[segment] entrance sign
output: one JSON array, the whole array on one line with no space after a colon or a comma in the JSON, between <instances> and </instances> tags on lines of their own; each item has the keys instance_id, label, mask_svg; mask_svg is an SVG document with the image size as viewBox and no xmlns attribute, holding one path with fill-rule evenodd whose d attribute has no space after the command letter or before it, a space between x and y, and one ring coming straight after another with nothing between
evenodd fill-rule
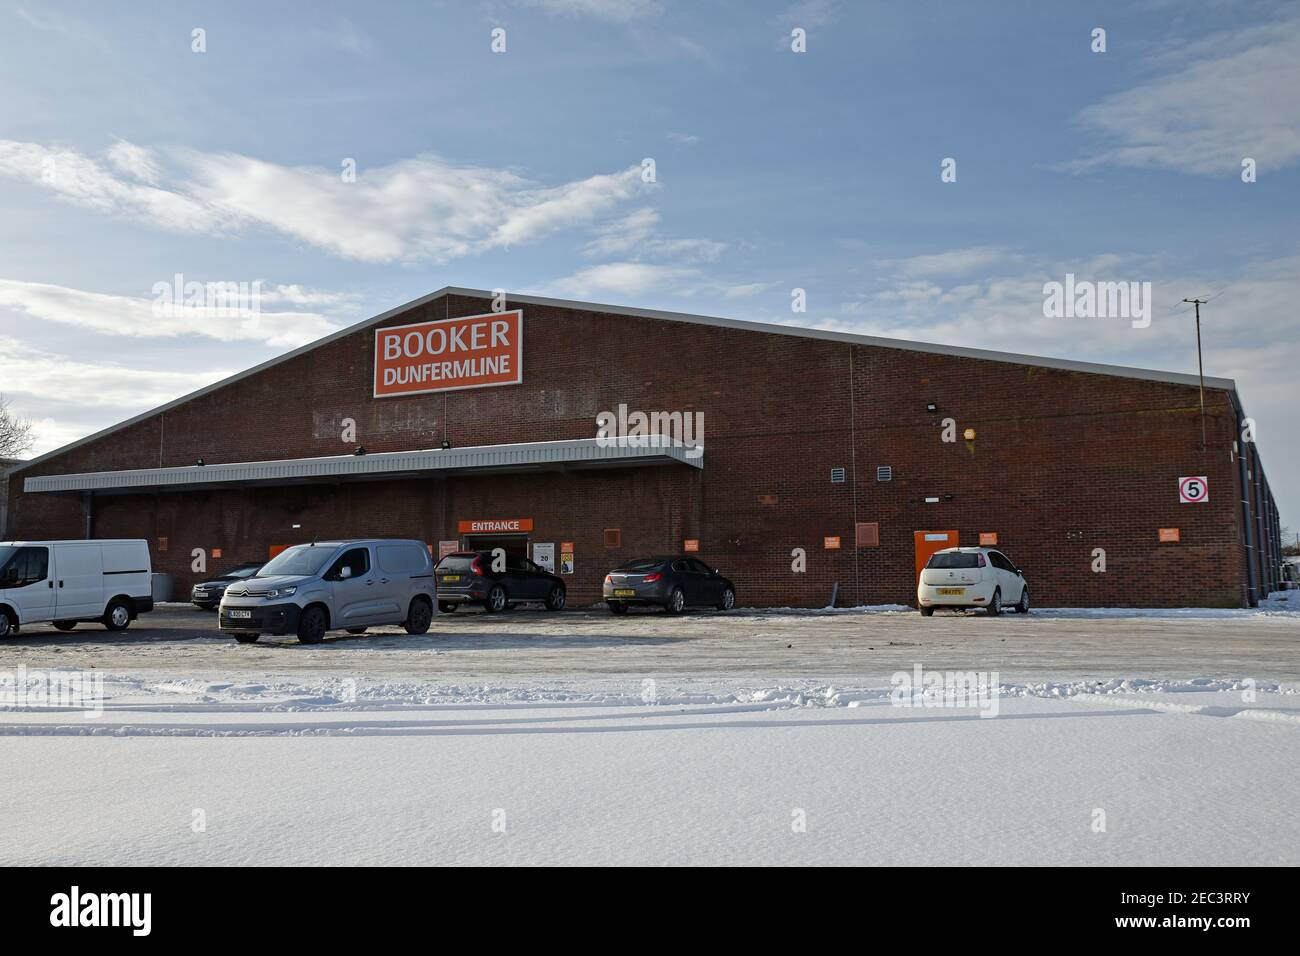
<instances>
[{"instance_id":1,"label":"entrance sign","mask_svg":"<svg viewBox=\"0 0 1300 956\"><path fill-rule=\"evenodd\" d=\"M373 396L379 398L522 383L522 310L510 311L375 329Z\"/></svg>"},{"instance_id":2,"label":"entrance sign","mask_svg":"<svg viewBox=\"0 0 1300 956\"><path fill-rule=\"evenodd\" d=\"M1209 498L1208 480L1206 476L1179 477L1179 497L1180 503L1203 503L1208 502Z\"/></svg>"},{"instance_id":3,"label":"entrance sign","mask_svg":"<svg viewBox=\"0 0 1300 956\"><path fill-rule=\"evenodd\" d=\"M533 518L515 518L506 519L462 520L458 522L458 531L462 534L513 533L529 532L533 530Z\"/></svg>"}]
</instances>

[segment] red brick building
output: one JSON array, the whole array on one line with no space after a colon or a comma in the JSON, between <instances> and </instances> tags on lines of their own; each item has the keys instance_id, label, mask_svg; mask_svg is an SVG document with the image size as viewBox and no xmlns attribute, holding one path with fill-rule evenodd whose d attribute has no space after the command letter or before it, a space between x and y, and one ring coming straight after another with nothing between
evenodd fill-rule
<instances>
[{"instance_id":1,"label":"red brick building","mask_svg":"<svg viewBox=\"0 0 1300 956\"><path fill-rule=\"evenodd\" d=\"M210 570L315 537L398 536L480 545L479 527L511 547L571 554L570 604L595 602L605 570L630 557L692 548L736 581L740 605L821 605L913 602L917 553L927 533L951 533L967 546L992 537L1026 572L1036 604L1113 606L1250 605L1278 585L1281 561L1278 517L1256 446L1239 438L1245 413L1232 380L1206 379L1203 437L1197 377L753 323L521 296L509 299L503 320L487 292L447 288L19 466L9 480L9 538L140 537L150 539L155 566L188 588L195 549L204 550ZM687 442L647 448L596 441L598 414L631 412L703 413L703 451ZM797 548L806 555L806 570L796 572Z\"/></svg>"}]
</instances>

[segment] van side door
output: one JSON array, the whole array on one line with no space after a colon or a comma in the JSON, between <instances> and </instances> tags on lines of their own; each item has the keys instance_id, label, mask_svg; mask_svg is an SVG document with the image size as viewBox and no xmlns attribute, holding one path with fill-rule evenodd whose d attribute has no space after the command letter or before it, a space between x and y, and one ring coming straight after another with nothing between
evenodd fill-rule
<instances>
[{"instance_id":1,"label":"van side door","mask_svg":"<svg viewBox=\"0 0 1300 956\"><path fill-rule=\"evenodd\" d=\"M102 559L102 546L94 542L55 544L57 571L55 617L71 619L96 618L104 614L108 595L105 594L106 582Z\"/></svg>"},{"instance_id":2,"label":"van side door","mask_svg":"<svg viewBox=\"0 0 1300 956\"><path fill-rule=\"evenodd\" d=\"M329 583L333 599L333 612L331 616L331 626L337 628L353 627L378 623L383 600L378 593L370 549L365 546L356 546L345 550L329 567L323 579Z\"/></svg>"}]
</instances>

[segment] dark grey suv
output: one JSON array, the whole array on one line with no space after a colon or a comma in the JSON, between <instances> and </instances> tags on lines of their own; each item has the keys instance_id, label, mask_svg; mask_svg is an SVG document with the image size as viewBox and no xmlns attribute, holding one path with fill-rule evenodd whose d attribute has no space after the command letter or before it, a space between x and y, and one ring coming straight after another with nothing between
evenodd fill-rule
<instances>
[{"instance_id":1,"label":"dark grey suv","mask_svg":"<svg viewBox=\"0 0 1300 956\"><path fill-rule=\"evenodd\" d=\"M498 612L524 602L541 602L548 611L564 609L567 599L567 587L562 579L526 558L506 554L501 556L504 563L500 570L493 570L493 553L489 551L469 551L450 554L441 559L435 569L436 590L439 610L449 614L464 604L476 604L491 612Z\"/></svg>"},{"instance_id":2,"label":"dark grey suv","mask_svg":"<svg viewBox=\"0 0 1300 956\"><path fill-rule=\"evenodd\" d=\"M678 557L650 557L629 562L609 572L604 579L603 596L613 614L625 614L631 605L657 605L672 613L679 613L688 606L707 606L729 611L735 605L735 588L730 580L698 559L682 556Z\"/></svg>"}]
</instances>

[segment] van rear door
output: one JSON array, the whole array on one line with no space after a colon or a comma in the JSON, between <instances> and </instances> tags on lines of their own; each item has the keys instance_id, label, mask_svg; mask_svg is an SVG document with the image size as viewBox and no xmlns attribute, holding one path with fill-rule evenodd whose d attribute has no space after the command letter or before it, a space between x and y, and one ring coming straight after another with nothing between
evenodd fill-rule
<instances>
[{"instance_id":1,"label":"van rear door","mask_svg":"<svg viewBox=\"0 0 1300 956\"><path fill-rule=\"evenodd\" d=\"M152 583L151 564L147 542L142 540L102 541L103 597L104 602L117 595L123 595L132 599L138 611L152 609Z\"/></svg>"}]
</instances>

